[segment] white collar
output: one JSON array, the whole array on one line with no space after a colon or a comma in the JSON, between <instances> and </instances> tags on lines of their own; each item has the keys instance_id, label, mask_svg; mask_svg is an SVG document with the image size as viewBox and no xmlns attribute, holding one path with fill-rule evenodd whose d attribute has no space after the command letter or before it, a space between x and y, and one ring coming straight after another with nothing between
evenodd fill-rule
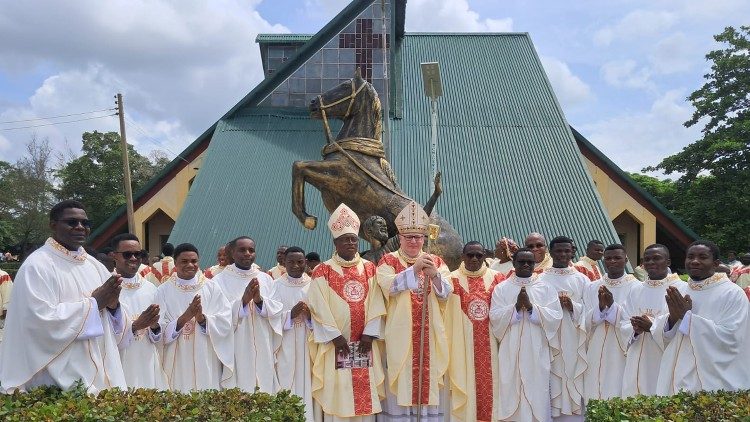
<instances>
[{"instance_id":1,"label":"white collar","mask_svg":"<svg viewBox=\"0 0 750 422\"><path fill-rule=\"evenodd\" d=\"M196 275L192 278L187 280L183 279L176 275L176 272L175 274L175 282L177 285L184 286L190 286L198 284L198 275L196 272Z\"/></svg>"}]
</instances>

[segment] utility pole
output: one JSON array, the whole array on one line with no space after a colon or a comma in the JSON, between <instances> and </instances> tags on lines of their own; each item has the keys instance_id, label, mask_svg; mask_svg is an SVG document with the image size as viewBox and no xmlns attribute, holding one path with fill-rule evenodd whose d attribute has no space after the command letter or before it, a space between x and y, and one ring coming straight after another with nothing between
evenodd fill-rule
<instances>
[{"instance_id":1,"label":"utility pole","mask_svg":"<svg viewBox=\"0 0 750 422\"><path fill-rule=\"evenodd\" d=\"M129 233L134 234L135 230L134 212L132 191L127 144L125 131L124 110L123 98L121 93L116 94L116 103L118 108L117 115L119 116L119 120L121 140L122 156L124 175L124 185L126 197L128 228Z\"/></svg>"}]
</instances>

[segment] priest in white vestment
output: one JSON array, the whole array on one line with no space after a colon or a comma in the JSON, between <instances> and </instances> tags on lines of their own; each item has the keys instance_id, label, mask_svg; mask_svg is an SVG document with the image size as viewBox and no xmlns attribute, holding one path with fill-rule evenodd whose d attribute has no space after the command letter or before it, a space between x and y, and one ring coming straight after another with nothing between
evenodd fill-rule
<instances>
[{"instance_id":1,"label":"priest in white vestment","mask_svg":"<svg viewBox=\"0 0 750 422\"><path fill-rule=\"evenodd\" d=\"M606 399L622 396L622 377L625 367L628 336L621 328L622 322L626 319L623 306L630 289L641 282L631 275L624 272L628 261L625 248L618 244L613 244L604 249L603 255L606 272L602 278L586 286L584 299L586 332L588 337L587 358L588 367L584 375L584 392L586 401L593 399Z\"/></svg>"},{"instance_id":2,"label":"priest in white vestment","mask_svg":"<svg viewBox=\"0 0 750 422\"><path fill-rule=\"evenodd\" d=\"M646 280L633 286L625 300L625 316L622 320L623 335L629 339L625 367L622 379L622 398L638 395L655 395L659 368L664 348L663 337L654 335L653 320L668 311L664 297L668 287L672 286L684 293L688 285L675 274L669 274L670 254L666 247L659 244L652 244L645 249L642 260L644 269L647 273Z\"/></svg>"},{"instance_id":3,"label":"priest in white vestment","mask_svg":"<svg viewBox=\"0 0 750 422\"><path fill-rule=\"evenodd\" d=\"M552 415L555 420L583 420L583 375L587 368L586 355L586 336L584 319L583 296L585 288L590 282L586 276L570 265L573 254L573 241L565 236L553 238L549 246L553 264L539 276L539 282L553 287L557 290L560 303L563 310L563 317L555 340L559 346L560 353L553 356L551 384Z\"/></svg>"},{"instance_id":4,"label":"priest in white vestment","mask_svg":"<svg viewBox=\"0 0 750 422\"><path fill-rule=\"evenodd\" d=\"M175 272L158 287L156 301L160 311L160 323L164 332L164 347L162 363L170 389L187 393L191 391L220 388L221 382L230 377L234 368L234 347L230 304L217 284L205 278L199 271L199 257L197 249L192 244L181 244L176 247L174 252Z\"/></svg>"},{"instance_id":5,"label":"priest in white vestment","mask_svg":"<svg viewBox=\"0 0 750 422\"><path fill-rule=\"evenodd\" d=\"M666 298L668 313L658 317L654 324L654 335L664 337L667 345L662 358L657 385L657 395L671 395L683 391L695 392L703 390L742 390L750 388L750 360L746 357L750 346L750 305L743 290L729 280L725 273L713 271L719 263L719 249L713 242L699 240L690 245L686 253L685 266L690 277L688 294L684 295L674 288L668 289Z\"/></svg>"},{"instance_id":6,"label":"priest in white vestment","mask_svg":"<svg viewBox=\"0 0 750 422\"><path fill-rule=\"evenodd\" d=\"M234 368L226 368L231 370L222 384L224 388L238 387L244 391L253 392L256 387L267 393L275 393L278 389L278 381L276 377L274 352L278 337L282 336L283 320L282 303L271 298L273 280L265 273L253 268L256 252L254 240L245 235L229 242L233 263L229 265L220 273L214 277L213 282L223 291L231 306L231 324L234 335Z\"/></svg>"},{"instance_id":7,"label":"priest in white vestment","mask_svg":"<svg viewBox=\"0 0 750 422\"><path fill-rule=\"evenodd\" d=\"M384 299L376 281L376 268L374 264L360 257L358 251L360 221L355 212L344 204L340 204L329 218L328 227L332 234L335 252L332 258L318 265L314 270L309 288L307 301L312 318L313 336L310 343L312 362L312 393L314 401L323 411L322 421L374 422L377 414L381 412L381 401L384 397L384 375L381 356L383 321L386 312Z\"/></svg>"},{"instance_id":8,"label":"priest in white vestment","mask_svg":"<svg viewBox=\"0 0 750 422\"><path fill-rule=\"evenodd\" d=\"M306 303L308 291L311 279L306 273L307 264L304 250L293 245L285 251L284 265L288 273L273 281L271 299L282 303L283 336L275 336L276 363L275 367L280 389L285 389L302 398L305 406L305 417L307 422L313 422L313 404L311 388L311 365L310 350L308 346L308 338L312 331L311 314Z\"/></svg>"},{"instance_id":9,"label":"priest in white vestment","mask_svg":"<svg viewBox=\"0 0 750 422\"><path fill-rule=\"evenodd\" d=\"M56 204L50 212L50 225L53 235L26 259L17 273L5 327L5 338L0 347L0 383L4 392L11 392L17 389L26 390L43 385L52 385L69 390L79 379L91 394L110 387L127 388L117 348L125 331L125 319L119 301L122 277L110 274L104 266L85 252L82 246L90 232L90 224L83 206L80 202L68 200Z\"/></svg>"},{"instance_id":10,"label":"priest in white vestment","mask_svg":"<svg viewBox=\"0 0 750 422\"><path fill-rule=\"evenodd\" d=\"M449 349L442 309L451 293L450 271L444 261L438 256L422 250L428 232L429 218L420 205L412 201L394 219L399 232L400 249L384 255L378 265L378 282L386 299L388 313L385 325L385 332L387 372L387 395L383 418L387 420L402 420L410 417L415 418L421 403L422 421L440 421L450 414L448 394L444 378L448 370ZM424 327L423 368L419 365L421 329ZM423 306L427 306L425 324L421 320ZM419 385L419 372L422 372L422 386ZM427 293L425 302L425 288Z\"/></svg>"},{"instance_id":11,"label":"priest in white vestment","mask_svg":"<svg viewBox=\"0 0 750 422\"><path fill-rule=\"evenodd\" d=\"M121 359L127 385L130 388L167 389L166 375L162 368L160 352L162 337L161 328L159 324L159 307L155 304L157 287L139 273L139 252L142 246L134 234L126 233L115 236L111 242L112 252L115 263L115 271L123 276L123 280L120 301L127 318L126 334L119 346Z\"/></svg>"},{"instance_id":12,"label":"priest in white vestment","mask_svg":"<svg viewBox=\"0 0 750 422\"><path fill-rule=\"evenodd\" d=\"M535 261L533 252L527 248L521 248L513 256L514 272L510 278L498 284L493 291L489 316L491 331L499 345L497 356L498 375L495 380L495 389L493 420L526 422L531 421L548 422L551 417L550 384L551 378L551 363L553 356L559 353L559 346L556 337L563 317L563 313L556 289L548 284L541 283L533 272Z\"/></svg>"}]
</instances>

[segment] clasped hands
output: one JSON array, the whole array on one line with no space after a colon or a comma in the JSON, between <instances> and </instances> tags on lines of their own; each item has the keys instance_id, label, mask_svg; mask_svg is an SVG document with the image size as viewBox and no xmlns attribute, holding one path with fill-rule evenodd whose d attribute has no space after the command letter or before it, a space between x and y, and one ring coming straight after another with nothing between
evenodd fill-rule
<instances>
[{"instance_id":1,"label":"clasped hands","mask_svg":"<svg viewBox=\"0 0 750 422\"><path fill-rule=\"evenodd\" d=\"M106 280L103 284L92 291L91 295L97 302L98 309L101 310L106 307L111 311L115 311L119 305L119 295L121 291L121 285L123 280L120 274L114 274Z\"/></svg>"},{"instance_id":2,"label":"clasped hands","mask_svg":"<svg viewBox=\"0 0 750 422\"><path fill-rule=\"evenodd\" d=\"M159 324L160 310L159 305L155 304L151 304L145 311L143 311L140 315L132 324L132 330L134 334L143 329L150 327L152 331L156 332L160 328Z\"/></svg>"},{"instance_id":3,"label":"clasped hands","mask_svg":"<svg viewBox=\"0 0 750 422\"><path fill-rule=\"evenodd\" d=\"M669 286L666 291L665 300L667 304L669 314L668 318L669 328L673 327L677 322L681 320L688 311L692 309L692 300L689 295L682 295L676 287ZM637 316L631 317L631 324L636 335L650 331L651 327L653 323L651 319L648 315Z\"/></svg>"},{"instance_id":4,"label":"clasped hands","mask_svg":"<svg viewBox=\"0 0 750 422\"><path fill-rule=\"evenodd\" d=\"M257 278L253 278L248 284L245 289L242 298L242 302L243 306L247 306L251 300L257 305L262 306L263 301L261 296L259 282Z\"/></svg>"},{"instance_id":5,"label":"clasped hands","mask_svg":"<svg viewBox=\"0 0 750 422\"><path fill-rule=\"evenodd\" d=\"M201 325L205 324L206 318L202 311L201 297L200 295L196 295L191 302L188 307L182 315L177 319L176 330L179 332L185 324L193 318Z\"/></svg>"},{"instance_id":6,"label":"clasped hands","mask_svg":"<svg viewBox=\"0 0 750 422\"><path fill-rule=\"evenodd\" d=\"M435 278L438 274L438 269L433 260L430 254L425 253L421 253L416 259L413 265L413 271L417 274L422 270L428 278L431 279Z\"/></svg>"},{"instance_id":7,"label":"clasped hands","mask_svg":"<svg viewBox=\"0 0 750 422\"><path fill-rule=\"evenodd\" d=\"M527 293L525 287L521 287L521 289L517 297L516 305L515 306L516 312L528 311L532 311L532 305L529 298Z\"/></svg>"}]
</instances>

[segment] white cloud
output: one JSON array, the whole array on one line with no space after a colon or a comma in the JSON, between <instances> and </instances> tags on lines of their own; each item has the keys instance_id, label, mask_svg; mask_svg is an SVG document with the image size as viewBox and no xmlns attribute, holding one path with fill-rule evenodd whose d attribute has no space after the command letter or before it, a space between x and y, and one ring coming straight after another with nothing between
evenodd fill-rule
<instances>
[{"instance_id":1,"label":"white cloud","mask_svg":"<svg viewBox=\"0 0 750 422\"><path fill-rule=\"evenodd\" d=\"M652 37L669 29L678 22L678 17L673 13L665 11L655 11L638 9L631 12L626 15L619 21L613 25L606 26L598 30L594 35L594 41L596 45L607 46L616 41L627 41L635 39L646 39Z\"/></svg>"},{"instance_id":2,"label":"white cloud","mask_svg":"<svg viewBox=\"0 0 750 422\"><path fill-rule=\"evenodd\" d=\"M705 53L699 50L697 52L692 42L684 33L679 32L670 35L662 39L654 45L654 50L650 56L650 61L654 70L662 74L671 74L690 70L693 64L702 62Z\"/></svg>"},{"instance_id":3,"label":"white cloud","mask_svg":"<svg viewBox=\"0 0 750 422\"><path fill-rule=\"evenodd\" d=\"M625 171L639 171L644 167L657 164L665 157L675 153L699 137L700 128L686 128L681 124L690 118L693 109L684 101L686 93L680 90L670 90L656 99L647 112L627 113L587 124L580 125L577 129Z\"/></svg>"},{"instance_id":4,"label":"white cloud","mask_svg":"<svg viewBox=\"0 0 750 422\"><path fill-rule=\"evenodd\" d=\"M654 84L651 80L651 71L645 67L638 67L636 61L632 60L615 60L603 64L600 69L601 75L607 84L620 88L625 87L629 88L648 89L654 88Z\"/></svg>"},{"instance_id":5,"label":"white cloud","mask_svg":"<svg viewBox=\"0 0 750 422\"><path fill-rule=\"evenodd\" d=\"M557 97L564 109L575 107L593 99L594 97L590 87L577 76L572 73L568 65L564 62L555 58L545 56L541 56L540 59L554 90Z\"/></svg>"},{"instance_id":6,"label":"white cloud","mask_svg":"<svg viewBox=\"0 0 750 422\"><path fill-rule=\"evenodd\" d=\"M0 106L0 120L51 116L93 110L114 106L113 94L121 92L125 95L126 115L159 143L178 153L248 92L263 78L259 52L254 40L258 32L289 32L284 26L271 24L255 11L260 0L229 0L209 2L129 1L101 2L90 0L70 3L44 2L4 2L0 11L0 39L15 41L0 44L0 68L10 73L29 74L40 68L50 69L43 82L26 103ZM51 145L59 146L68 141L77 153L82 132L92 130L118 130L118 123L103 119L78 123L2 133L11 145L22 145L34 131L41 137L49 137ZM129 129L129 140L146 148L145 153L158 147L146 145L146 137ZM15 160L23 151L15 146L4 159Z\"/></svg>"},{"instance_id":7,"label":"white cloud","mask_svg":"<svg viewBox=\"0 0 750 422\"><path fill-rule=\"evenodd\" d=\"M467 0L411 0L407 2L406 30L416 32L422 31L427 32L445 32L449 31L464 32L513 32L513 20L509 18L496 19L488 18L483 18L475 11L471 9Z\"/></svg>"}]
</instances>

